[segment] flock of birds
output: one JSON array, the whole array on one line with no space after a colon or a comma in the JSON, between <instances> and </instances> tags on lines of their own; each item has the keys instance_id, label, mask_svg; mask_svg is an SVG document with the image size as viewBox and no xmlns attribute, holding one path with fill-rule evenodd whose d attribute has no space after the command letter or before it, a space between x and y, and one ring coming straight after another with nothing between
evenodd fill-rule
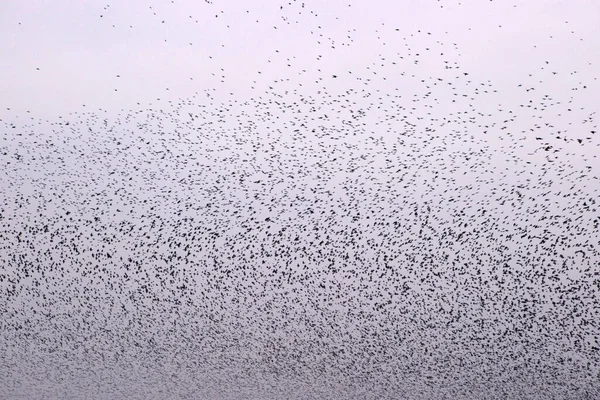
<instances>
[{"instance_id":1,"label":"flock of birds","mask_svg":"<svg viewBox=\"0 0 600 400\"><path fill-rule=\"evenodd\" d=\"M596 80L540 59L539 69L511 88L461 67L459 47L421 29L397 39L398 29L384 26L375 33L383 49L376 59L359 60L342 70L297 58L280 60L295 73L264 71L270 80L258 94L225 96L216 89L120 113L78 110L54 119L22 118L0 122L0 399L600 399L600 214L597 115L588 97L598 93ZM328 37L325 21L313 33L327 58L367 34L350 28L344 38ZM288 25L300 14L319 15L309 4L294 0L277 6ZM101 17L111 25L106 7Z\"/></svg>"}]
</instances>

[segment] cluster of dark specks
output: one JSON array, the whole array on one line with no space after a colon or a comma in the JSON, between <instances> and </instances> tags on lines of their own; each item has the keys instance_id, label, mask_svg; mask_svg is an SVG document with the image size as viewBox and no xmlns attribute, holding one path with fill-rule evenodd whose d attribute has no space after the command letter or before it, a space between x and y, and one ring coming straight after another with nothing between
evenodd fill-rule
<instances>
[{"instance_id":1,"label":"cluster of dark specks","mask_svg":"<svg viewBox=\"0 0 600 400\"><path fill-rule=\"evenodd\" d=\"M150 106L113 115L104 111L76 111L55 120L21 119L0 124L0 399L600 399L600 209L596 104L579 104L577 94L597 89L596 82L580 82L565 95L548 89L564 75L577 75L541 58L538 71L516 87L504 87L461 68L458 46L422 29L403 36L399 28L383 26L376 34L387 48L374 60L364 60L334 72L315 61L313 71L294 67L301 57L285 59L290 75L270 82L259 94L219 101L212 90L162 106ZM297 24L304 14L315 16L314 38L334 55L336 47L350 46L361 33L349 28L341 38L329 37L311 1L276 3L283 16L280 24ZM214 16L229 25L233 19L218 11ZM100 16L111 25L109 5ZM170 23L153 11L160 24ZM262 73L248 72L250 81Z\"/></svg>"}]
</instances>

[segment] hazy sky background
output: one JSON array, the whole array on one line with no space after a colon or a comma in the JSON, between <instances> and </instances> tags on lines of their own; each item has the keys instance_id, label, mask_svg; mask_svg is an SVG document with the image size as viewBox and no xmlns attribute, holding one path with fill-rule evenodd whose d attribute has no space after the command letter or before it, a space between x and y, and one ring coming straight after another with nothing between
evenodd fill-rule
<instances>
[{"instance_id":1,"label":"hazy sky background","mask_svg":"<svg viewBox=\"0 0 600 400\"><path fill-rule=\"evenodd\" d=\"M600 49L600 3L593 1L199 1L118 1L0 1L0 399L178 399L363 399L598 398L600 387L600 299L598 124Z\"/></svg>"},{"instance_id":2,"label":"hazy sky background","mask_svg":"<svg viewBox=\"0 0 600 400\"><path fill-rule=\"evenodd\" d=\"M0 55L2 70L0 116L7 118L23 117L26 110L41 116L64 115L86 104L87 110L131 108L140 103L164 104L169 100L215 90L215 99L224 100L232 91L237 96L250 97L275 80L283 78L306 81L318 77L317 67L325 71L343 71L362 67L382 51L402 52L404 44L429 44L427 36L416 35L416 30L431 32L434 40L458 45L458 50L446 49L446 56L454 61L460 59L461 68L471 73L473 78L489 79L496 85L511 85L526 82L529 73L540 70L545 60L552 62L547 70L578 71L577 76L564 76L548 90L559 90L570 82L593 80L600 53L599 25L600 5L593 1L471 1L443 3L438 1L404 2L377 1L373 2L319 1L306 2L303 15L297 13L299 2L262 1L258 2L215 2L211 5L197 1L153 2L132 1L111 4L95 1L9 1L2 2ZM320 34L323 44L331 37L338 43L335 51L315 41ZM353 46L343 46L348 31L352 32ZM421 74L438 66L419 65ZM295 57L292 68L285 67L287 57ZM329 85L342 87L345 82L341 79ZM392 86L397 82L392 74L387 83ZM385 50L376 36L387 42ZM255 91L248 89L256 79ZM298 76L301 65L306 72ZM222 74L228 78L220 84ZM262 77L255 73L263 69ZM317 54L324 56L316 62Z\"/></svg>"}]
</instances>

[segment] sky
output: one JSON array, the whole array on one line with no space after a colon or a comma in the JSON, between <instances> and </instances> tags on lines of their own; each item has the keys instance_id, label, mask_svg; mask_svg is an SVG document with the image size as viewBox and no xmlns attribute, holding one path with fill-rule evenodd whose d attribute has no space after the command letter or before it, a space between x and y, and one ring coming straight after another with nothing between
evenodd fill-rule
<instances>
[{"instance_id":1,"label":"sky","mask_svg":"<svg viewBox=\"0 0 600 400\"><path fill-rule=\"evenodd\" d=\"M600 4L593 1L293 1L197 1L129 2L9 0L0 3L0 148L0 398L15 399L307 399L365 399L598 398L600 391L600 243L597 98L600 55Z\"/></svg>"},{"instance_id":2,"label":"sky","mask_svg":"<svg viewBox=\"0 0 600 400\"><path fill-rule=\"evenodd\" d=\"M574 82L593 72L599 53L597 42L599 5L592 1L476 2L436 2L312 2L302 9L299 2L244 2L226 2L210 4L186 1L149 3L135 1L122 3L42 1L22 2L10 0L2 3L2 83L2 117L21 117L28 111L47 116L61 115L79 108L117 110L151 102L162 105L166 100L216 90L218 99L225 99L232 90L237 95L253 96L247 86L259 78L256 91L277 79L307 80L318 76L317 67L326 70L357 68L383 50L395 52L403 50L402 46L424 40L416 34L419 29L430 32L432 41L457 44L458 50L448 47L446 55L454 60L460 53L461 67L482 78L492 79L497 84L523 82L532 71L541 67L540 60L550 59L554 68L579 70ZM329 37L338 42L336 49L326 48ZM296 57L292 69L285 66L287 57ZM343 44L353 29L352 46ZM435 63L430 66L421 64L419 69L440 67ZM257 77L255 71L262 69L264 77ZM320 53L323 57L319 63L315 60ZM220 85L222 74L228 78ZM343 85L341 79L331 85ZM298 75L301 65L306 72ZM387 39L387 49L380 45ZM397 82L390 76L390 84Z\"/></svg>"}]
</instances>

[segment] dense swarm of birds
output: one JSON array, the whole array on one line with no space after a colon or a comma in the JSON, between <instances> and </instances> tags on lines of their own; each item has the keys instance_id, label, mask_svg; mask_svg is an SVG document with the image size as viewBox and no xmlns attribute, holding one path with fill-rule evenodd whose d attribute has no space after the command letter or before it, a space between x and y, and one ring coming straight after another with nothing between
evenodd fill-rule
<instances>
[{"instance_id":1,"label":"dense swarm of birds","mask_svg":"<svg viewBox=\"0 0 600 400\"><path fill-rule=\"evenodd\" d=\"M308 29L323 54L308 62L300 49L270 49L273 69L246 73L253 90L246 96L210 88L188 98L173 99L117 113L81 109L54 119L39 119L30 114L0 124L0 399L600 399L600 214L597 105L598 85L591 65L581 74L534 55L539 67L516 86L496 84L497 78L463 69L459 43L449 43L428 30L383 26L375 33L346 28L343 35L327 28L338 16L319 16L318 4L294 1L269 4L282 19L269 30ZM373 34L373 55L348 62L333 63L339 48L349 47ZM242 9L237 16L213 12L227 29L239 18L260 18ZM108 4L98 17L114 28ZM150 7L159 24L170 23ZM202 11L220 9L209 0ZM224 69L217 79L227 81Z\"/></svg>"}]
</instances>

